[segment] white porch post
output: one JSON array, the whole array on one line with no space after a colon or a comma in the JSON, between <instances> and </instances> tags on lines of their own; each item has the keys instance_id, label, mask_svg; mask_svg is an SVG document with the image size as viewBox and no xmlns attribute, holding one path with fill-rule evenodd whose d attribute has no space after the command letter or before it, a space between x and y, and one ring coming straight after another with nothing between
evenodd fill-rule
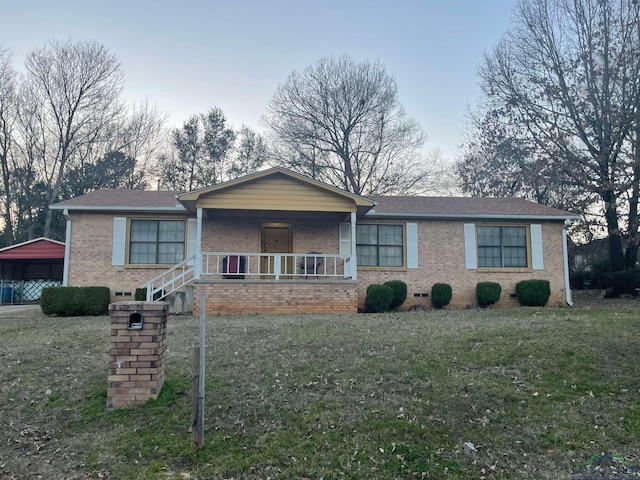
<instances>
[{"instance_id":1,"label":"white porch post","mask_svg":"<svg viewBox=\"0 0 640 480\"><path fill-rule=\"evenodd\" d=\"M350 264L352 279L357 281L357 262L356 239L356 212L352 211L350 215L351 229L351 255Z\"/></svg>"},{"instance_id":2,"label":"white porch post","mask_svg":"<svg viewBox=\"0 0 640 480\"><path fill-rule=\"evenodd\" d=\"M202 240L202 224L203 212L202 208L198 207L197 210L197 219L196 252L194 278L199 279L201 278L202 262L202 246L201 248Z\"/></svg>"},{"instance_id":3,"label":"white porch post","mask_svg":"<svg viewBox=\"0 0 640 480\"><path fill-rule=\"evenodd\" d=\"M281 255L277 254L275 255L274 256L274 269L275 279L279 281L281 270L281 266L282 264L281 259L282 259Z\"/></svg>"}]
</instances>

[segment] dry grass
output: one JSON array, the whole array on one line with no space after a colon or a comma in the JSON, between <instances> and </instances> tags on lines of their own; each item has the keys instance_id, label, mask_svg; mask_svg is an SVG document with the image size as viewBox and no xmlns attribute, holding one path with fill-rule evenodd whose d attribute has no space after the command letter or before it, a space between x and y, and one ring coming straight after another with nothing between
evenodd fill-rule
<instances>
[{"instance_id":1,"label":"dry grass","mask_svg":"<svg viewBox=\"0 0 640 480\"><path fill-rule=\"evenodd\" d=\"M619 453L631 464L639 464L640 415L636 367L640 353L638 303L632 299L599 301L578 291L575 309L501 309L334 316L236 316L207 318L207 381L205 449L194 454L189 447L190 346L197 341L197 318L171 317L168 327L167 383L159 400L136 409L105 411L109 318L48 318L27 313L0 316L0 478L106 478L110 479L219 478L571 478L570 469L598 452ZM472 441L477 451L466 450L463 443Z\"/></svg>"}]
</instances>

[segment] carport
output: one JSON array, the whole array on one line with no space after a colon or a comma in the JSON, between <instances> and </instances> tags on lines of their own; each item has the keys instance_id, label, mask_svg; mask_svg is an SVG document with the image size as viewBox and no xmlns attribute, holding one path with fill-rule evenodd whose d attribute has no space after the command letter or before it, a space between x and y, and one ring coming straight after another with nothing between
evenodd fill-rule
<instances>
[{"instance_id":1,"label":"carport","mask_svg":"<svg viewBox=\"0 0 640 480\"><path fill-rule=\"evenodd\" d=\"M62 285L65 248L65 243L43 237L0 249L0 304L17 304L37 302L40 298L42 289L49 286Z\"/></svg>"}]
</instances>

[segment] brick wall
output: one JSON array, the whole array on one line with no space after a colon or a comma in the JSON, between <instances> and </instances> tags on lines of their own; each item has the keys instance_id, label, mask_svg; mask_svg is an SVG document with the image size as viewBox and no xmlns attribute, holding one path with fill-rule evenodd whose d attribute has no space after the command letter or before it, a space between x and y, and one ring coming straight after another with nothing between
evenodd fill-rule
<instances>
[{"instance_id":1,"label":"brick wall","mask_svg":"<svg viewBox=\"0 0 640 480\"><path fill-rule=\"evenodd\" d=\"M562 246L562 222L542 222L544 270L538 271L524 269L507 271L485 269L469 270L465 269L463 222L447 221L418 222L419 254L419 269L359 267L358 274L357 304L363 306L367 285L388 280L404 280L408 286L408 296L404 309L416 303L431 307L430 298L420 295L430 294L431 286L437 282L450 283L453 288L452 308L461 308L475 304L475 286L480 281L494 281L500 283L503 291L499 306L517 305L517 300L510 297L518 281L533 278L548 279L551 283L550 305L565 305L565 297ZM92 285L108 286L111 290L113 301L129 299L113 295L118 291L130 292L163 271L164 267L111 266L113 214L73 214L72 216L72 237L70 251L69 285L83 286ZM203 251L259 252L261 248L261 228L266 218L237 218L223 217L203 221ZM339 223L323 220L288 219L294 230L293 252L302 253L314 251L330 254L339 252ZM281 310L298 311L309 308L309 301L304 308L297 304L301 300L291 300L288 288L273 287L274 283L270 283L270 296L281 295L273 302L282 304ZM315 298L328 287L320 287L311 296ZM319 309L327 308L321 300L314 305ZM267 220L280 221L284 219L271 217ZM231 297L228 305L237 305ZM337 294L329 289L327 295Z\"/></svg>"},{"instance_id":2,"label":"brick wall","mask_svg":"<svg viewBox=\"0 0 640 480\"><path fill-rule=\"evenodd\" d=\"M195 283L194 315L200 312L200 294L206 294L206 310L208 314L230 314L253 313L283 314L330 313L357 313L357 287L355 282L349 281L332 282L322 281L310 280L274 281L221 281L207 282L203 281Z\"/></svg>"},{"instance_id":3,"label":"brick wall","mask_svg":"<svg viewBox=\"0 0 640 480\"><path fill-rule=\"evenodd\" d=\"M164 302L121 302L109 305L111 324L107 402L107 408L119 408L132 406L144 403L148 400L157 398L164 381L164 357L166 349L166 320L169 306ZM142 321L142 329L131 329L129 325L131 314L140 314Z\"/></svg>"},{"instance_id":4,"label":"brick wall","mask_svg":"<svg viewBox=\"0 0 640 480\"><path fill-rule=\"evenodd\" d=\"M562 231L562 222L542 222L544 270L516 269L508 271L497 269L487 269L467 270L465 266L463 222L443 221L418 222L418 249L419 269L360 267L358 271L358 295L359 305L363 305L367 287L373 283L382 283L388 280L401 280L406 282L408 287L408 296L403 308L407 308L416 303L431 308L430 293L432 285L439 282L451 284L453 292L451 308L461 308L476 304L475 289L478 282L491 281L500 283L503 291L498 306L519 306L517 299L509 297L511 293L515 293L516 282L527 279L545 279L550 281L551 291L549 305L556 306L565 305L565 292L563 262ZM428 293L429 297L413 296Z\"/></svg>"},{"instance_id":5,"label":"brick wall","mask_svg":"<svg viewBox=\"0 0 640 480\"><path fill-rule=\"evenodd\" d=\"M166 270L167 267L148 266L140 267L116 266L112 265L113 229L113 214L75 214L71 215L72 228L70 252L69 281L69 286L108 286L111 291L111 301L133 300L135 290L147 281ZM131 292L131 297L116 297L114 292Z\"/></svg>"}]
</instances>

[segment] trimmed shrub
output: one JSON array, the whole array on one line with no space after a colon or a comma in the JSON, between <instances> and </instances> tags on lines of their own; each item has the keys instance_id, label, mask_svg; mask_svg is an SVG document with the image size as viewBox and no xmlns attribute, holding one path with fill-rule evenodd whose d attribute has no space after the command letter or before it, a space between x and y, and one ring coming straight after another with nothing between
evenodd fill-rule
<instances>
[{"instance_id":1,"label":"trimmed shrub","mask_svg":"<svg viewBox=\"0 0 640 480\"><path fill-rule=\"evenodd\" d=\"M499 283L493 282L479 282L476 287L476 294L477 302L479 306L484 308L490 305L494 304L499 301L501 293L501 287Z\"/></svg>"},{"instance_id":2,"label":"trimmed shrub","mask_svg":"<svg viewBox=\"0 0 640 480\"><path fill-rule=\"evenodd\" d=\"M106 315L108 312L108 306L110 302L110 291L108 287L70 287L57 286L43 288L40 302L43 313L47 315L71 316L92 315Z\"/></svg>"},{"instance_id":3,"label":"trimmed shrub","mask_svg":"<svg viewBox=\"0 0 640 480\"><path fill-rule=\"evenodd\" d=\"M365 301L365 309L369 312L383 312L389 310L393 299L393 291L391 287L385 285L375 284L371 284L367 289Z\"/></svg>"},{"instance_id":4,"label":"trimmed shrub","mask_svg":"<svg viewBox=\"0 0 640 480\"><path fill-rule=\"evenodd\" d=\"M438 308L442 308L450 303L452 296L452 288L449 284L443 283L437 283L432 286L431 293L431 301L434 307Z\"/></svg>"},{"instance_id":5,"label":"trimmed shrub","mask_svg":"<svg viewBox=\"0 0 640 480\"><path fill-rule=\"evenodd\" d=\"M550 282L546 280L526 280L516 283L516 295L521 304L525 306L545 306L549 300L550 294Z\"/></svg>"},{"instance_id":6,"label":"trimmed shrub","mask_svg":"<svg viewBox=\"0 0 640 480\"><path fill-rule=\"evenodd\" d=\"M407 295L407 285L405 282L398 280L391 280L382 284L391 288L393 292L393 296L390 308L393 309L397 308L403 304L406 299Z\"/></svg>"}]
</instances>

